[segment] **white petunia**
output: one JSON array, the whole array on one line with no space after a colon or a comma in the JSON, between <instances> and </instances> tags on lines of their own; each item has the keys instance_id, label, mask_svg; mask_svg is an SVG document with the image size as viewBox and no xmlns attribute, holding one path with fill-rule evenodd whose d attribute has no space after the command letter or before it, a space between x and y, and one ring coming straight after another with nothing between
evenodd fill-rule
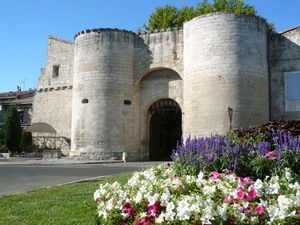
<instances>
[{"instance_id":1,"label":"white petunia","mask_svg":"<svg viewBox=\"0 0 300 225\"><path fill-rule=\"evenodd\" d=\"M94 201L98 201L98 200L100 197L100 192L98 188L94 193Z\"/></svg>"},{"instance_id":2,"label":"white petunia","mask_svg":"<svg viewBox=\"0 0 300 225\"><path fill-rule=\"evenodd\" d=\"M191 184L195 182L195 177L193 176L187 175L185 178L185 182L189 184Z\"/></svg>"},{"instance_id":3,"label":"white petunia","mask_svg":"<svg viewBox=\"0 0 300 225\"><path fill-rule=\"evenodd\" d=\"M176 213L173 211L175 208L175 204L172 202L168 202L170 203L167 203L166 207L166 211L164 215L165 220L168 221L174 221Z\"/></svg>"},{"instance_id":4,"label":"white petunia","mask_svg":"<svg viewBox=\"0 0 300 225\"><path fill-rule=\"evenodd\" d=\"M169 201L169 200L171 197L171 195L169 191L167 191L162 194L160 200L161 198L161 204L162 206L166 206L166 205Z\"/></svg>"},{"instance_id":5,"label":"white petunia","mask_svg":"<svg viewBox=\"0 0 300 225\"><path fill-rule=\"evenodd\" d=\"M203 190L204 195L209 196L214 194L216 190L216 187L214 186L210 186L206 185L208 186L204 186L202 190Z\"/></svg>"},{"instance_id":6,"label":"white petunia","mask_svg":"<svg viewBox=\"0 0 300 225\"><path fill-rule=\"evenodd\" d=\"M110 211L111 210L114 208L114 204L113 199L108 199L110 200L106 201L106 210Z\"/></svg>"},{"instance_id":7,"label":"white petunia","mask_svg":"<svg viewBox=\"0 0 300 225\"><path fill-rule=\"evenodd\" d=\"M189 220L191 211L190 206L187 201L182 200L177 203L178 205L176 210L177 212L177 216L180 221Z\"/></svg>"},{"instance_id":8,"label":"white petunia","mask_svg":"<svg viewBox=\"0 0 300 225\"><path fill-rule=\"evenodd\" d=\"M259 179L257 179L253 185L253 186L256 191L256 193L258 197L262 197L264 193L263 189L264 187L263 182Z\"/></svg>"},{"instance_id":9,"label":"white petunia","mask_svg":"<svg viewBox=\"0 0 300 225\"><path fill-rule=\"evenodd\" d=\"M202 210L202 214L200 220L201 220L203 224L211 224L211 222L210 221L214 219L213 214L213 210L211 206L211 205L206 207Z\"/></svg>"},{"instance_id":10,"label":"white petunia","mask_svg":"<svg viewBox=\"0 0 300 225\"><path fill-rule=\"evenodd\" d=\"M136 195L133 197L133 201L136 203L140 203L143 199L143 195L139 190Z\"/></svg>"},{"instance_id":11,"label":"white petunia","mask_svg":"<svg viewBox=\"0 0 300 225\"><path fill-rule=\"evenodd\" d=\"M182 183L179 177L174 177L171 182L172 187L175 188L179 188L182 184Z\"/></svg>"},{"instance_id":12,"label":"white petunia","mask_svg":"<svg viewBox=\"0 0 300 225\"><path fill-rule=\"evenodd\" d=\"M279 194L280 184L279 185L279 180L278 176L275 176L271 178L266 188L267 195L268 194Z\"/></svg>"},{"instance_id":13,"label":"white petunia","mask_svg":"<svg viewBox=\"0 0 300 225\"><path fill-rule=\"evenodd\" d=\"M285 172L284 175L287 180L290 181L292 180L292 176L290 170L291 169L285 168Z\"/></svg>"},{"instance_id":14,"label":"white petunia","mask_svg":"<svg viewBox=\"0 0 300 225\"><path fill-rule=\"evenodd\" d=\"M224 203L222 205L217 207L217 215L219 216L224 220L226 220L228 218L227 214L228 204Z\"/></svg>"},{"instance_id":15,"label":"white petunia","mask_svg":"<svg viewBox=\"0 0 300 225\"><path fill-rule=\"evenodd\" d=\"M201 188L202 186L206 185L207 182L204 177L204 173L202 172L201 171L198 175L198 176L195 182L196 182L197 187Z\"/></svg>"},{"instance_id":16,"label":"white petunia","mask_svg":"<svg viewBox=\"0 0 300 225\"><path fill-rule=\"evenodd\" d=\"M151 205L154 205L156 201L160 200L159 199L159 195L160 194L156 193L152 195L151 194L147 196L148 201L149 203L147 204Z\"/></svg>"},{"instance_id":17,"label":"white petunia","mask_svg":"<svg viewBox=\"0 0 300 225\"><path fill-rule=\"evenodd\" d=\"M166 220L164 220L165 214L162 212L159 216L155 218L155 223L159 223L157 224L162 223Z\"/></svg>"},{"instance_id":18,"label":"white petunia","mask_svg":"<svg viewBox=\"0 0 300 225\"><path fill-rule=\"evenodd\" d=\"M283 211L287 211L292 203L292 202L293 201L285 196L282 195L278 196L277 200L279 208Z\"/></svg>"}]
</instances>

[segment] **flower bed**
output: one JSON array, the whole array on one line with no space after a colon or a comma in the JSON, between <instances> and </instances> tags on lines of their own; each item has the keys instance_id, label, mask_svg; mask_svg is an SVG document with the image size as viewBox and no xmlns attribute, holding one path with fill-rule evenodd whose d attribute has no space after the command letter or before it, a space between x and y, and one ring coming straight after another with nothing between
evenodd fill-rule
<instances>
[{"instance_id":1,"label":"flower bed","mask_svg":"<svg viewBox=\"0 0 300 225\"><path fill-rule=\"evenodd\" d=\"M133 175L124 186L117 183L101 185L93 194L98 207L98 224L145 225L151 224L180 225L202 225L211 224L218 225L241 224L300 225L300 151L299 122L295 121L289 123L271 123L258 128L254 128L232 132L224 136L216 136L197 138L188 138L173 151L172 158L174 162L169 166L159 166ZM284 130L275 129L277 125Z\"/></svg>"},{"instance_id":2,"label":"flower bed","mask_svg":"<svg viewBox=\"0 0 300 225\"><path fill-rule=\"evenodd\" d=\"M138 173L134 173L125 185L121 185L117 183L101 185L94 193L94 198L97 203L99 224L119 224L123 225L130 224L139 225L156 224L194 224L192 225L216 224L299 224L300 218L300 186L299 182L293 179L289 169L286 169L282 177L274 176L263 181L259 179L255 181L248 177L241 178L229 171L223 173L213 172L207 176L201 172L196 176L185 175L178 177L173 166L160 166Z\"/></svg>"},{"instance_id":3,"label":"flower bed","mask_svg":"<svg viewBox=\"0 0 300 225\"><path fill-rule=\"evenodd\" d=\"M215 170L219 172L225 169L230 169L240 176L250 176L256 179L263 179L268 176L277 175L281 175L285 168L290 168L292 173L300 179L300 138L292 136L291 133L278 130L272 132L272 141L268 141L264 139L264 134L262 133L255 138L246 135L242 137L234 135L234 133L223 136L216 135L216 136L196 138L188 138L182 145L178 145L176 149L173 151L172 158L178 168L177 169L177 173L181 175L186 174L195 175L201 171L208 173Z\"/></svg>"}]
</instances>

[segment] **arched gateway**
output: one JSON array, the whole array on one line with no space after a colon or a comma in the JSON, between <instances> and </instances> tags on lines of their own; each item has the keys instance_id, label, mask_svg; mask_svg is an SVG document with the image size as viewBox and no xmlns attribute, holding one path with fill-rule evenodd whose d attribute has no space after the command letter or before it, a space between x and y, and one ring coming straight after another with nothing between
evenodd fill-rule
<instances>
[{"instance_id":1,"label":"arched gateway","mask_svg":"<svg viewBox=\"0 0 300 225\"><path fill-rule=\"evenodd\" d=\"M181 109L178 103L171 99L162 99L153 103L150 107L148 111L149 125L149 154L150 160L169 160L173 149L175 148L177 143L180 142L182 133L182 114Z\"/></svg>"}]
</instances>

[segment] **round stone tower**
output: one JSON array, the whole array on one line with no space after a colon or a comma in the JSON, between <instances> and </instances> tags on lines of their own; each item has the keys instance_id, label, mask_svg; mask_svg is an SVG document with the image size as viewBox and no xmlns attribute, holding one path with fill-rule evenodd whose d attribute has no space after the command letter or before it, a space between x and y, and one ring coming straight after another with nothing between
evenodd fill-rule
<instances>
[{"instance_id":1,"label":"round stone tower","mask_svg":"<svg viewBox=\"0 0 300 225\"><path fill-rule=\"evenodd\" d=\"M245 127L262 123L269 119L268 80L267 41L267 28L265 23L255 17L244 16L225 13L215 13L195 18L184 24L184 136L204 136L217 133L221 134L233 128Z\"/></svg>"},{"instance_id":2,"label":"round stone tower","mask_svg":"<svg viewBox=\"0 0 300 225\"><path fill-rule=\"evenodd\" d=\"M85 158L104 159L118 153L124 152L132 139L131 134L131 128L126 125L133 121L130 104L133 93L133 73L134 51L134 33L125 30L109 29L94 29L80 32L75 36L73 89L72 112L72 130L71 156L84 156Z\"/></svg>"}]
</instances>

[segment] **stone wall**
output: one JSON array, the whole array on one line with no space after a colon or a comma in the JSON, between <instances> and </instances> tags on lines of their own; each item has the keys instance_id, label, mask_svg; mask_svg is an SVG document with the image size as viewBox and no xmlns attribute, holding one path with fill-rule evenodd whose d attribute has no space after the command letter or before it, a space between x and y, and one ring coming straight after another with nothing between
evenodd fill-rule
<instances>
[{"instance_id":1,"label":"stone wall","mask_svg":"<svg viewBox=\"0 0 300 225\"><path fill-rule=\"evenodd\" d=\"M88 30L76 37L75 41L74 74L73 83L74 87L73 91L72 126L72 147L71 154L90 157L94 158L103 159L112 152L117 152L130 151L135 142L133 124L134 113L131 104L125 104L127 100L132 101L133 97L133 74L134 52L134 33L126 31L114 29L100 29L96 30Z\"/></svg>"},{"instance_id":2,"label":"stone wall","mask_svg":"<svg viewBox=\"0 0 300 225\"><path fill-rule=\"evenodd\" d=\"M150 33L141 33L135 42L135 53L134 76L134 80L138 83L142 79L144 75L155 69L166 68L171 69L175 71L182 76L183 74L183 29L168 29L164 30Z\"/></svg>"},{"instance_id":3,"label":"stone wall","mask_svg":"<svg viewBox=\"0 0 300 225\"><path fill-rule=\"evenodd\" d=\"M148 159L149 155L149 122L148 111L151 104L160 99L165 98L171 98L179 103L183 108L183 83L182 79L183 73L183 29L168 29L147 33L141 33L136 36L134 46L135 57L134 66L134 102L133 107L135 112L134 125L136 144L135 153L129 153L128 157L135 160Z\"/></svg>"},{"instance_id":4,"label":"stone wall","mask_svg":"<svg viewBox=\"0 0 300 225\"><path fill-rule=\"evenodd\" d=\"M72 98L73 63L73 57L74 45L73 43L58 39L51 36L48 39L48 45L46 63L45 69L42 69L33 103L33 109L32 123L41 122L49 123L57 132L57 136L61 136L71 138ZM58 66L58 76L53 76L53 67Z\"/></svg>"},{"instance_id":5,"label":"stone wall","mask_svg":"<svg viewBox=\"0 0 300 225\"><path fill-rule=\"evenodd\" d=\"M232 14L218 13L195 18L184 25L184 135L203 136L214 134L222 134L229 130L230 126L230 122L228 108L233 109L232 128L246 127L250 125L256 125L268 121L269 117L267 50L267 33L266 24L254 17L242 16L237 16Z\"/></svg>"},{"instance_id":6,"label":"stone wall","mask_svg":"<svg viewBox=\"0 0 300 225\"><path fill-rule=\"evenodd\" d=\"M68 86L72 85L73 75L73 67L74 43L66 41L56 38L52 36L49 36L48 39L47 55L46 62L46 67L41 70L41 74L39 80L37 89L39 90L47 88L49 89L51 88L55 89L60 88L61 90L64 86ZM53 76L53 67L58 66L59 70L59 75L56 77Z\"/></svg>"},{"instance_id":7,"label":"stone wall","mask_svg":"<svg viewBox=\"0 0 300 225\"><path fill-rule=\"evenodd\" d=\"M290 100L287 97L287 90L286 77L288 72L298 72L300 80L300 26L292 29L285 31L272 37L270 41L270 91L271 113L271 120L283 120L300 119L300 99L296 99Z\"/></svg>"},{"instance_id":8,"label":"stone wall","mask_svg":"<svg viewBox=\"0 0 300 225\"><path fill-rule=\"evenodd\" d=\"M34 109L33 112L33 116L32 123L43 122L47 123L53 127L57 131L57 135L69 138L71 137L71 122L72 114L71 110L72 106L72 86L63 90L41 91L36 93L33 104Z\"/></svg>"}]
</instances>

